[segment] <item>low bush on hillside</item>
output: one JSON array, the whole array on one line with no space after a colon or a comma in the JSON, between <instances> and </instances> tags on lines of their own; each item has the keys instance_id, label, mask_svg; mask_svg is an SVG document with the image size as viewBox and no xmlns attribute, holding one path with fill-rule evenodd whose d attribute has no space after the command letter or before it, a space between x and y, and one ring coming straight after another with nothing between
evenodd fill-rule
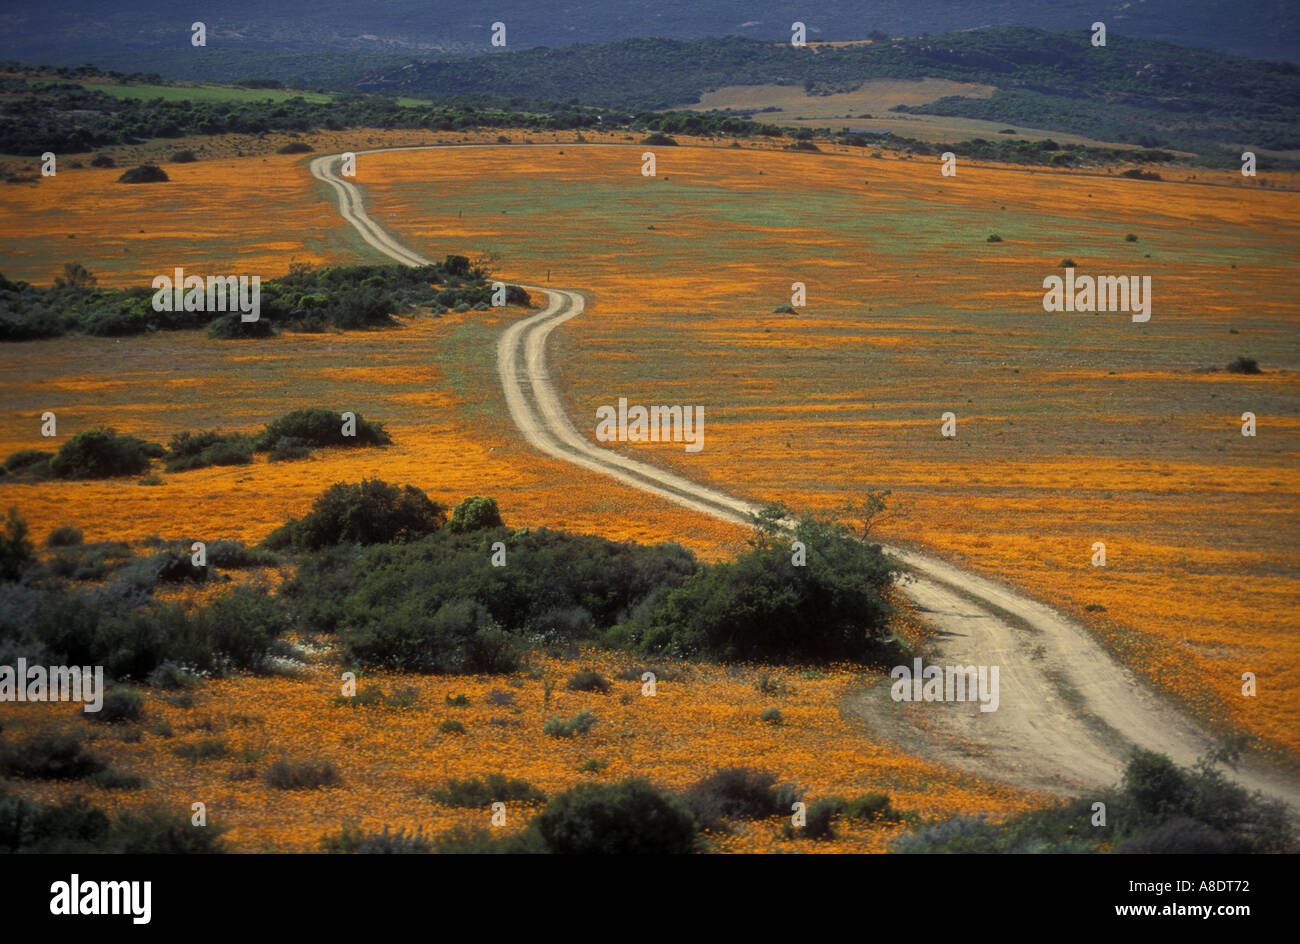
<instances>
[{"instance_id":1,"label":"low bush on hillside","mask_svg":"<svg viewBox=\"0 0 1300 944\"><path fill-rule=\"evenodd\" d=\"M308 447L325 447L338 446L347 447L386 446L393 442L381 424L366 421L359 413L346 420L343 413L321 408L307 408L293 411L269 423L255 439L256 451L268 451L284 441Z\"/></svg>"},{"instance_id":2,"label":"low bush on hillside","mask_svg":"<svg viewBox=\"0 0 1300 944\"><path fill-rule=\"evenodd\" d=\"M38 450L20 450L7 457L3 466L5 472L9 475L19 477L45 478L52 474L49 467L49 461L54 457L54 453Z\"/></svg>"},{"instance_id":3,"label":"low bush on hillside","mask_svg":"<svg viewBox=\"0 0 1300 944\"><path fill-rule=\"evenodd\" d=\"M220 826L215 824L202 827L193 826L188 815L170 810L154 809L120 815L115 821L80 797L59 805L47 805L15 796L0 795L0 853L74 854L101 853L163 855L225 852Z\"/></svg>"},{"instance_id":4,"label":"low bush on hillside","mask_svg":"<svg viewBox=\"0 0 1300 944\"><path fill-rule=\"evenodd\" d=\"M83 534L81 530L71 525L63 525L52 529L46 540L46 547L71 547L81 545L83 541Z\"/></svg>"},{"instance_id":5,"label":"low bush on hillside","mask_svg":"<svg viewBox=\"0 0 1300 944\"><path fill-rule=\"evenodd\" d=\"M35 548L27 539L28 525L18 512L16 506L10 506L6 514L4 530L0 537L0 580L7 581L17 580L21 575L25 567L32 561Z\"/></svg>"},{"instance_id":6,"label":"low bush on hillside","mask_svg":"<svg viewBox=\"0 0 1300 944\"><path fill-rule=\"evenodd\" d=\"M175 152L171 157L172 163L190 163L197 162L198 158L193 150L185 149Z\"/></svg>"},{"instance_id":7,"label":"low bush on hillside","mask_svg":"<svg viewBox=\"0 0 1300 944\"><path fill-rule=\"evenodd\" d=\"M766 771L740 767L719 770L694 784L685 795L686 802L702 826L712 830L723 828L724 821L760 819L777 815L790 815L792 806L802 796L802 791L793 784L778 785L774 774Z\"/></svg>"},{"instance_id":8,"label":"low bush on hillside","mask_svg":"<svg viewBox=\"0 0 1300 944\"><path fill-rule=\"evenodd\" d=\"M455 506L448 526L453 533L462 533L500 527L503 525L496 499L489 497L472 496Z\"/></svg>"},{"instance_id":9,"label":"low bush on hillside","mask_svg":"<svg viewBox=\"0 0 1300 944\"><path fill-rule=\"evenodd\" d=\"M84 747L79 739L72 735L33 735L20 742L0 742L0 772L7 776L26 779L67 780L81 779L106 769L108 763Z\"/></svg>"},{"instance_id":10,"label":"low bush on hillside","mask_svg":"<svg viewBox=\"0 0 1300 944\"><path fill-rule=\"evenodd\" d=\"M284 790L318 789L337 785L341 779L337 769L331 762L314 759L304 760L281 758L271 765L265 773L263 779L271 786Z\"/></svg>"},{"instance_id":11,"label":"low bush on hillside","mask_svg":"<svg viewBox=\"0 0 1300 944\"><path fill-rule=\"evenodd\" d=\"M156 165L150 164L144 164L127 170L118 178L118 182L133 184L161 182L168 182L169 178L165 171Z\"/></svg>"},{"instance_id":12,"label":"low bush on hillside","mask_svg":"<svg viewBox=\"0 0 1300 944\"><path fill-rule=\"evenodd\" d=\"M556 797L530 823L529 829L537 834L546 851L554 854L603 855L628 855L681 854L693 852L698 827L691 812L679 798L660 790L645 780L634 779L615 784L582 784Z\"/></svg>"},{"instance_id":13,"label":"low bush on hillside","mask_svg":"<svg viewBox=\"0 0 1300 944\"><path fill-rule=\"evenodd\" d=\"M1238 357L1229 363L1225 369L1230 372L1244 374L1259 374L1262 372L1256 359L1244 357Z\"/></svg>"},{"instance_id":14,"label":"low bush on hillside","mask_svg":"<svg viewBox=\"0 0 1300 944\"><path fill-rule=\"evenodd\" d=\"M611 682L593 669L584 669L576 673L567 680L566 689L573 691L583 691L604 694L610 690Z\"/></svg>"},{"instance_id":15,"label":"low bush on hillside","mask_svg":"<svg viewBox=\"0 0 1300 944\"><path fill-rule=\"evenodd\" d=\"M428 498L421 490L409 485L399 487L377 480L363 480L360 484L336 483L317 499L309 513L280 527L264 540L265 546L274 550L289 547L317 549L342 543L367 545L412 541L437 531L445 521L445 509Z\"/></svg>"},{"instance_id":16,"label":"low bush on hillside","mask_svg":"<svg viewBox=\"0 0 1300 944\"><path fill-rule=\"evenodd\" d=\"M447 806L473 808L485 808L496 802L531 804L546 802L546 795L525 780L509 778L498 773L489 775L484 779L473 778L462 780L451 779L443 790L429 792L429 798L435 802Z\"/></svg>"},{"instance_id":17,"label":"low bush on hillside","mask_svg":"<svg viewBox=\"0 0 1300 944\"><path fill-rule=\"evenodd\" d=\"M961 817L927 827L897 839L893 851L908 853L1086 853L1111 849L1117 853L1233 854L1295 852L1295 830L1284 805L1229 782L1207 755L1191 769L1180 768L1164 755L1139 749L1132 754L1119 785L1094 797L1071 800L1062 805L1017 815L998 825L977 818ZM1097 801L1105 804L1105 824L1095 823Z\"/></svg>"},{"instance_id":18,"label":"low bush on hillside","mask_svg":"<svg viewBox=\"0 0 1300 944\"><path fill-rule=\"evenodd\" d=\"M587 734L595 724L597 720L596 716L591 711L584 709L566 721L558 716L552 716L543 724L543 732L548 735L559 738L571 738L579 734Z\"/></svg>"},{"instance_id":19,"label":"low bush on hillside","mask_svg":"<svg viewBox=\"0 0 1300 944\"><path fill-rule=\"evenodd\" d=\"M133 436L119 434L112 429L95 429L78 433L62 446L54 457L49 460L50 471L55 477L67 479L90 479L142 474L149 469L152 458L162 458L166 451L158 444L144 441Z\"/></svg>"},{"instance_id":20,"label":"low bush on hillside","mask_svg":"<svg viewBox=\"0 0 1300 944\"><path fill-rule=\"evenodd\" d=\"M305 142L296 141L285 144L277 150L277 154L301 154L314 152L314 148Z\"/></svg>"},{"instance_id":21,"label":"low bush on hillside","mask_svg":"<svg viewBox=\"0 0 1300 944\"><path fill-rule=\"evenodd\" d=\"M225 434L215 431L192 433L187 431L174 435L169 443L165 466L167 472L177 472L213 466L238 465L251 463L254 449L252 439L238 434Z\"/></svg>"}]
</instances>

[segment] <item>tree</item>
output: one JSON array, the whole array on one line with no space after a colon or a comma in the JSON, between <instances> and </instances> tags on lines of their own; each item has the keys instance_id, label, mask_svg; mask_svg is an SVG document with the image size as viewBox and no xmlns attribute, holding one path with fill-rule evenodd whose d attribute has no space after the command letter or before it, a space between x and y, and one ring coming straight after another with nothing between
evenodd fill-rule
<instances>
[{"instance_id":1,"label":"tree","mask_svg":"<svg viewBox=\"0 0 1300 944\"><path fill-rule=\"evenodd\" d=\"M97 278L80 263L65 263L63 270L63 278L55 278L55 287L60 288L66 287L78 291L93 291L97 285Z\"/></svg>"},{"instance_id":2,"label":"tree","mask_svg":"<svg viewBox=\"0 0 1300 944\"><path fill-rule=\"evenodd\" d=\"M861 539L865 540L873 526L882 515L886 508L886 498L892 493L888 490L870 490L860 499L847 501L841 508L841 513L845 515L849 521L857 523L861 530Z\"/></svg>"}]
</instances>

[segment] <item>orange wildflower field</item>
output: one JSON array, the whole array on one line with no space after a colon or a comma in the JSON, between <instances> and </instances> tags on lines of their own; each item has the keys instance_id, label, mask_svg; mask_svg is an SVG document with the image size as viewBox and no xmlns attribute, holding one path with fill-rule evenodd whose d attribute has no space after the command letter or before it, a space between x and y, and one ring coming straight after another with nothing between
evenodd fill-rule
<instances>
[{"instance_id":1,"label":"orange wildflower field","mask_svg":"<svg viewBox=\"0 0 1300 944\"><path fill-rule=\"evenodd\" d=\"M1197 170L1159 183L1091 173L962 164L956 177L940 177L937 160L715 146L657 148L657 177L640 175L642 146L586 134L595 147L535 134L539 144L361 155L357 175L371 216L422 254L488 256L501 278L585 290L587 311L554 331L548 365L579 429L593 436L595 409L616 402L703 405L708 419L701 453L666 443L616 447L737 495L826 513L871 489L892 490L879 538L918 547L1025 590L1077 617L1128 665L1217 729L1252 734L1270 758L1293 765L1300 756L1300 577L1300 372L1295 299L1300 196L1283 174L1270 187ZM585 779L638 775L677 788L733 762L764 767L821 795L883 790L923 817L986 813L997 819L1048 799L914 758L879 742L839 708L863 681L853 668L788 676L789 693L762 695L759 668L690 665L649 699L626 681L604 696L542 687L590 664L611 677L628 663L598 652L534 657L529 670L504 679L367 675L363 683L416 690L413 708L332 708L340 668L323 655L300 677L235 677L202 683L190 709L149 690L143 722L120 731L88 724L61 705L5 706L5 730L89 729L118 766L147 777L147 788L127 793L49 783L14 787L39 798L90 790L105 808L204 801L237 849L307 851L346 820L435 831L483 821L483 811L443 808L420 795L448 779L502 772L554 794ZM0 483L0 508L17 505L38 543L58 524L76 524L90 541L172 538L259 540L335 482L371 477L415 485L446 505L475 494L496 496L506 521L645 542L676 541L713 560L744 549L744 531L534 452L511 425L494 363L496 337L520 310L412 316L405 328L232 342L185 332L119 339L79 337L1 345L0 455L41 446L40 414L55 411L61 438L101 424L156 441L196 428L251 432L293 408L323 405L384 423L395 443L382 450L326 450L309 461L204 469L139 481ZM284 273L291 263L383 262L342 220L301 157L260 153L167 167L174 184L119 188L116 170L77 170L0 191L3 274L42 283L76 260L114 287L140 285L182 263L190 271ZM1044 313L1042 281L1068 259L1085 274L1153 276L1152 320L1134 324L1126 313ZM844 826L833 843L788 843L775 820L715 838L717 850L882 851L901 826ZM343 782L302 799L258 779L280 752L334 760ZM496 137L378 133L311 139L319 153L384 144L492 143ZM562 743L541 733L545 718L585 708L601 719L590 734ZM189 762L174 746L209 738L224 742L222 757ZM1239 355L1259 358L1262 375L1209 372ZM806 286L807 305L785 314L795 281ZM1242 672L1259 676L1260 696L1240 697ZM940 437L940 415L956 413L957 438ZM514 692L514 709L486 701L490 689ZM1244 411L1258 416L1258 437L1240 435ZM465 735L436 733L446 718L463 722ZM1107 544L1106 567L1091 566L1095 541ZM783 725L757 721L768 706L781 708ZM596 774L577 771L591 758L609 764Z\"/></svg>"}]
</instances>

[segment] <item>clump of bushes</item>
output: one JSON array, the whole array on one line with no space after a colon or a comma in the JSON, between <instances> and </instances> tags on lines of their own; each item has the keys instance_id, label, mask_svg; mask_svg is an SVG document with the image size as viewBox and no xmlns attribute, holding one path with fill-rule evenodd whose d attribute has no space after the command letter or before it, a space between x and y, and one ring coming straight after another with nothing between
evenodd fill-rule
<instances>
[{"instance_id":1,"label":"clump of bushes","mask_svg":"<svg viewBox=\"0 0 1300 944\"><path fill-rule=\"evenodd\" d=\"M264 453L284 443L312 447L345 446L350 447L391 445L392 440L381 424L366 421L360 414L354 414L355 430L349 429L349 435L345 435L345 428L353 425L352 421L346 421L342 413L322 408L307 408L293 411L267 425L262 433L255 438L255 450Z\"/></svg>"},{"instance_id":2,"label":"clump of bushes","mask_svg":"<svg viewBox=\"0 0 1300 944\"><path fill-rule=\"evenodd\" d=\"M1225 369L1230 372L1244 374L1259 374L1262 372L1258 365L1257 360L1253 358L1241 357L1236 357Z\"/></svg>"},{"instance_id":3,"label":"clump of bushes","mask_svg":"<svg viewBox=\"0 0 1300 944\"><path fill-rule=\"evenodd\" d=\"M270 785L282 790L313 789L335 786L341 781L337 768L329 761L281 758L269 767L264 775L264 780Z\"/></svg>"},{"instance_id":4,"label":"clump of bushes","mask_svg":"<svg viewBox=\"0 0 1300 944\"><path fill-rule=\"evenodd\" d=\"M158 854L217 853L225 851L219 826L194 827L187 816L158 809L120 816L115 822L81 797L57 806L49 806L14 796L0 796L0 853L83 854L89 853Z\"/></svg>"},{"instance_id":5,"label":"clump of bushes","mask_svg":"<svg viewBox=\"0 0 1300 944\"><path fill-rule=\"evenodd\" d=\"M193 150L185 149L175 152L170 159L174 163L190 163L197 162L198 158Z\"/></svg>"},{"instance_id":6,"label":"clump of bushes","mask_svg":"<svg viewBox=\"0 0 1300 944\"><path fill-rule=\"evenodd\" d=\"M995 233L988 236L985 242L994 243L1002 242L1003 240L1001 236Z\"/></svg>"},{"instance_id":7,"label":"clump of bushes","mask_svg":"<svg viewBox=\"0 0 1300 944\"><path fill-rule=\"evenodd\" d=\"M1190 769L1180 768L1164 755L1139 749L1130 758L1119 786L1093 797L1075 799L1063 804L1014 816L998 826L979 818L960 817L918 830L896 840L893 851L917 854L948 853L1081 853L1113 849L1115 853L1182 854L1228 853L1233 854L1295 852L1295 830L1285 805L1231 783L1216 768L1214 755L1205 757ZM1093 825L1093 803L1099 800L1106 805L1106 824Z\"/></svg>"},{"instance_id":8,"label":"clump of bushes","mask_svg":"<svg viewBox=\"0 0 1300 944\"><path fill-rule=\"evenodd\" d=\"M376 479L354 484L337 482L315 501L311 511L303 518L292 520L274 531L264 541L265 546L274 550L292 546L303 549L317 549L342 543L351 543L364 545L411 541L434 532L445 522L445 508L428 498L424 492L411 485L395 486Z\"/></svg>"},{"instance_id":9,"label":"clump of bushes","mask_svg":"<svg viewBox=\"0 0 1300 944\"><path fill-rule=\"evenodd\" d=\"M212 466L240 465L251 463L254 449L252 439L238 434L225 434L215 431L193 433L186 431L173 436L169 444L165 467L167 472L177 472Z\"/></svg>"},{"instance_id":10,"label":"clump of bushes","mask_svg":"<svg viewBox=\"0 0 1300 944\"><path fill-rule=\"evenodd\" d=\"M1162 180L1161 175L1153 171L1147 171L1140 168L1132 168L1121 173L1121 176L1128 178L1154 181L1158 181Z\"/></svg>"},{"instance_id":11,"label":"clump of bushes","mask_svg":"<svg viewBox=\"0 0 1300 944\"><path fill-rule=\"evenodd\" d=\"M466 729L463 723L457 720L451 719L446 719L440 723L437 730L441 734L460 734L462 735L466 733Z\"/></svg>"},{"instance_id":12,"label":"clump of bushes","mask_svg":"<svg viewBox=\"0 0 1300 944\"><path fill-rule=\"evenodd\" d=\"M92 479L141 474L148 470L152 459L164 457L165 451L161 445L145 441L129 435L121 435L111 428L82 431L65 443L49 461L50 472L56 477L67 479Z\"/></svg>"},{"instance_id":13,"label":"clump of bushes","mask_svg":"<svg viewBox=\"0 0 1300 944\"><path fill-rule=\"evenodd\" d=\"M651 134L642 140L640 144L652 146L677 146L678 142L668 135L658 132Z\"/></svg>"},{"instance_id":14,"label":"clump of bushes","mask_svg":"<svg viewBox=\"0 0 1300 944\"><path fill-rule=\"evenodd\" d=\"M305 142L295 141L286 144L277 150L277 154L297 154L310 153L314 151L313 147Z\"/></svg>"},{"instance_id":15,"label":"clump of bushes","mask_svg":"<svg viewBox=\"0 0 1300 944\"><path fill-rule=\"evenodd\" d=\"M486 807L495 802L508 802L524 804L545 803L546 795L523 779L512 779L495 772L484 779L473 778L462 780L451 779L443 790L429 792L429 798L442 805L455 807L478 808Z\"/></svg>"},{"instance_id":16,"label":"clump of bushes","mask_svg":"<svg viewBox=\"0 0 1300 944\"><path fill-rule=\"evenodd\" d=\"M0 771L7 776L29 779L62 780L82 779L106 769L107 765L102 759L86 749L75 736L33 735L18 743L0 742Z\"/></svg>"}]
</instances>

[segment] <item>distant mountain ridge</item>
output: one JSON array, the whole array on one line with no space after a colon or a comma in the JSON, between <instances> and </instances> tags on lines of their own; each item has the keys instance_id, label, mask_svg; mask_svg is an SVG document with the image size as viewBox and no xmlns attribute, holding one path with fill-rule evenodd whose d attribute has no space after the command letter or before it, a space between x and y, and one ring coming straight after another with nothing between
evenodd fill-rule
<instances>
[{"instance_id":1,"label":"distant mountain ridge","mask_svg":"<svg viewBox=\"0 0 1300 944\"><path fill-rule=\"evenodd\" d=\"M490 5L454 0L390 0L359 5L347 0L231 0L185 8L165 0L10 0L0 8L0 57L64 64L91 62L130 72L149 69L140 53L159 53L173 66L181 69L192 20L205 20L212 48L304 53L329 51L417 55L488 51L491 23L505 22L509 48L556 47L648 36L682 39L729 36L769 40L789 39L792 20L805 22L811 40L857 40L877 29L897 38L1004 26L1086 30L1098 19L1113 33L1264 58L1300 60L1300 5L1291 0L1255 0L1249 4L1207 0L874 0L868 9L860 0L581 0L494 0ZM211 78L170 73L179 78Z\"/></svg>"}]
</instances>

